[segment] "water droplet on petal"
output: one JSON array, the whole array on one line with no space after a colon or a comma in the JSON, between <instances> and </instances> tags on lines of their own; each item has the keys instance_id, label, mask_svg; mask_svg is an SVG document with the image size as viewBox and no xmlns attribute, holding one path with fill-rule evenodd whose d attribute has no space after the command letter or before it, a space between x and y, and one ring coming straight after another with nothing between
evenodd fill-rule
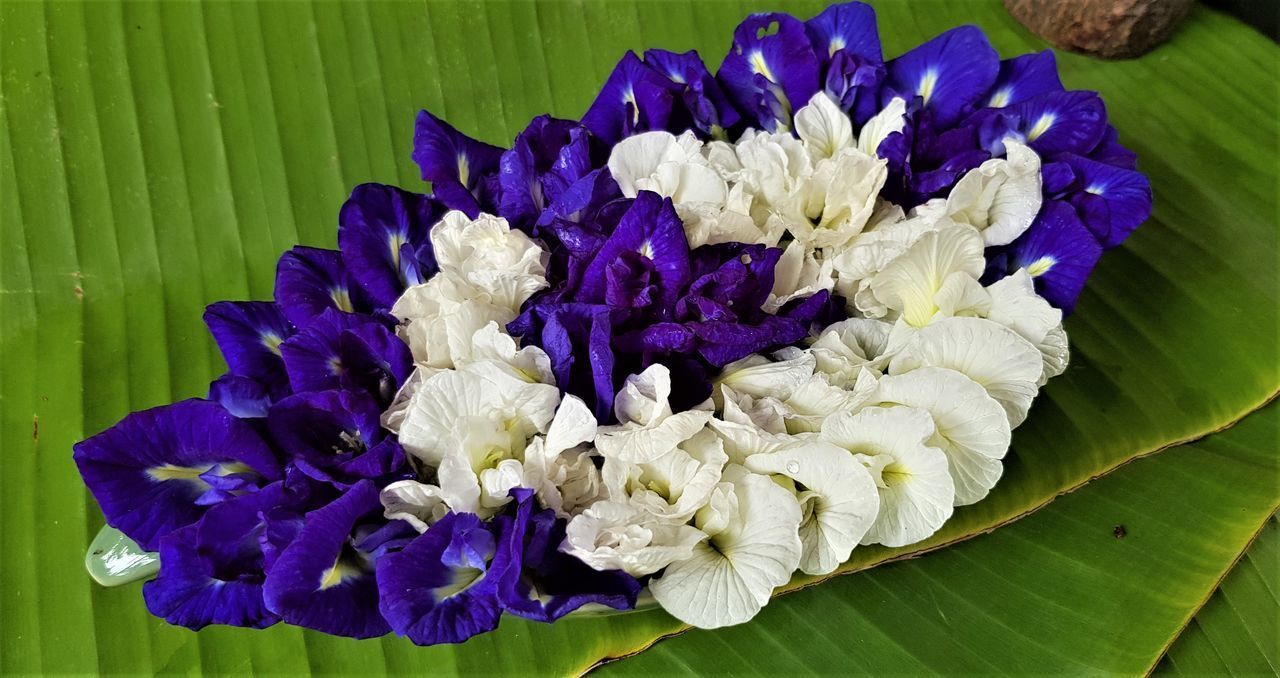
<instances>
[{"instance_id":1,"label":"water droplet on petal","mask_svg":"<svg viewBox=\"0 0 1280 678\"><path fill-rule=\"evenodd\" d=\"M792 460L787 463L786 467L788 472L792 474L797 474L800 470L800 465L798 461Z\"/></svg>"}]
</instances>

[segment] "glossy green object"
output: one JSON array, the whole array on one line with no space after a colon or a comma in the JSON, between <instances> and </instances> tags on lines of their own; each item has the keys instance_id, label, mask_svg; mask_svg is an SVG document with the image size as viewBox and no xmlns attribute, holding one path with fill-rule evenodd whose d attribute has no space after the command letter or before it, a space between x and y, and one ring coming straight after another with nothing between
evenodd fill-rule
<instances>
[{"instance_id":1,"label":"glossy green object","mask_svg":"<svg viewBox=\"0 0 1280 678\"><path fill-rule=\"evenodd\" d=\"M104 586L116 586L148 578L159 570L160 564L158 554L145 551L131 539L115 528L105 525L94 538L85 555L85 568L94 580Z\"/></svg>"}]
</instances>

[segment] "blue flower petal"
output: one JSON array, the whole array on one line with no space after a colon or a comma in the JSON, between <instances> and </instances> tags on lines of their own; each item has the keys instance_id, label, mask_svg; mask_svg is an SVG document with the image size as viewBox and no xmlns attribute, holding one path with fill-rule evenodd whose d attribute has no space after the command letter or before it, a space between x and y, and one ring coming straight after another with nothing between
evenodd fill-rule
<instances>
[{"instance_id":1,"label":"blue flower petal","mask_svg":"<svg viewBox=\"0 0 1280 678\"><path fill-rule=\"evenodd\" d=\"M380 424L381 406L365 391L329 390L299 394L289 397L272 406L268 419L268 426L278 446L291 456L300 470L315 479L345 489L362 479L380 479L401 469L404 464L404 451L394 439L387 438Z\"/></svg>"},{"instance_id":2,"label":"blue flower petal","mask_svg":"<svg viewBox=\"0 0 1280 678\"><path fill-rule=\"evenodd\" d=\"M409 285L423 282L436 272L437 268L430 242L430 229L445 213L445 207L433 198L405 191L395 187L370 183L357 186L339 213L338 240L345 268L379 308L389 308Z\"/></svg>"},{"instance_id":3,"label":"blue flower petal","mask_svg":"<svg viewBox=\"0 0 1280 678\"><path fill-rule=\"evenodd\" d=\"M366 391L381 403L387 404L412 370L412 357L408 347L379 321L369 316L345 313L330 309L315 318L310 325L280 346L290 382L295 392L341 389L358 389Z\"/></svg>"},{"instance_id":4,"label":"blue flower petal","mask_svg":"<svg viewBox=\"0 0 1280 678\"><path fill-rule=\"evenodd\" d=\"M735 30L733 42L717 74L717 78L730 97L753 125L767 130L790 129L794 112L805 105L820 86L820 62L813 49L803 23L786 13L750 14Z\"/></svg>"},{"instance_id":5,"label":"blue flower petal","mask_svg":"<svg viewBox=\"0 0 1280 678\"><path fill-rule=\"evenodd\" d=\"M565 538L566 520L557 518L553 510L536 511L532 490L518 488L510 491L519 504L514 520L504 518L501 538L507 552L521 555L511 563L501 577L498 592L503 608L516 615L542 622L552 622L587 604L597 604L620 610L632 609L641 586L635 578L622 571L597 571L576 558L560 552L559 547Z\"/></svg>"},{"instance_id":6,"label":"blue flower petal","mask_svg":"<svg viewBox=\"0 0 1280 678\"><path fill-rule=\"evenodd\" d=\"M1088 155L1090 159L1120 168L1133 170L1137 168L1137 154L1119 143L1117 130L1112 125L1107 125L1106 130L1098 144Z\"/></svg>"},{"instance_id":7,"label":"blue flower petal","mask_svg":"<svg viewBox=\"0 0 1280 678\"><path fill-rule=\"evenodd\" d=\"M278 305L271 302L241 302L223 301L209 305L204 312L204 320L232 373L254 378L266 384L276 384L284 375L284 366L281 359L280 344L294 333L294 329Z\"/></svg>"},{"instance_id":8,"label":"blue flower petal","mask_svg":"<svg viewBox=\"0 0 1280 678\"><path fill-rule=\"evenodd\" d=\"M265 482L281 478L281 472L275 456L247 421L236 418L215 402L189 400L130 414L111 428L74 445L74 459L85 482L104 513L107 521L149 551L157 549L164 534L197 521L208 508L196 502L212 488L201 476L212 470L217 475L244 473L257 475Z\"/></svg>"},{"instance_id":9,"label":"blue flower petal","mask_svg":"<svg viewBox=\"0 0 1280 678\"><path fill-rule=\"evenodd\" d=\"M638 253L652 261L654 283L657 289L657 300L662 308L671 308L680 292L689 281L689 249L683 226L670 200L648 191L641 191L612 233L599 250L585 272L577 297L580 301L595 303L604 301L607 290L606 269L626 251Z\"/></svg>"},{"instance_id":10,"label":"blue flower petal","mask_svg":"<svg viewBox=\"0 0 1280 678\"><path fill-rule=\"evenodd\" d=\"M1061 157L1075 172L1081 191L1070 199L1082 214L1085 224L1105 249L1118 245L1151 215L1153 198L1151 187L1147 178L1137 171L1120 168L1071 154L1065 154Z\"/></svg>"},{"instance_id":11,"label":"blue flower petal","mask_svg":"<svg viewBox=\"0 0 1280 678\"><path fill-rule=\"evenodd\" d=\"M346 312L367 312L372 310L372 305L365 297L363 289L356 285L346 271L340 251L297 246L282 255L278 263L275 284L275 300L289 321L298 327L303 327L324 310L332 308Z\"/></svg>"},{"instance_id":12,"label":"blue flower petal","mask_svg":"<svg viewBox=\"0 0 1280 678\"><path fill-rule=\"evenodd\" d=\"M546 207L556 200L574 183L592 170L588 135L585 129L574 121L562 120L543 115L536 118L516 138L512 148L503 154L500 162L499 183L501 187L500 214L515 226L527 230L537 221Z\"/></svg>"},{"instance_id":13,"label":"blue flower petal","mask_svg":"<svg viewBox=\"0 0 1280 678\"><path fill-rule=\"evenodd\" d=\"M1064 89L1059 78L1054 54L1051 49L1027 54L1001 61L998 75L989 95L986 99L985 106L999 108L1019 103L1037 95L1050 92L1060 92Z\"/></svg>"},{"instance_id":14,"label":"blue flower petal","mask_svg":"<svg viewBox=\"0 0 1280 678\"><path fill-rule=\"evenodd\" d=\"M473 515L449 513L400 551L383 556L377 563L377 579L381 593L379 604L382 614L395 632L420 645L461 642L473 636L496 628L502 612L497 595L499 576L513 559L513 554L499 548L490 524L486 524Z\"/></svg>"},{"instance_id":15,"label":"blue flower petal","mask_svg":"<svg viewBox=\"0 0 1280 678\"><path fill-rule=\"evenodd\" d=\"M681 89L654 69L644 64L634 52L628 51L617 64L594 101L582 117L582 124L609 146L637 132L666 129L673 105L674 98Z\"/></svg>"},{"instance_id":16,"label":"blue flower petal","mask_svg":"<svg viewBox=\"0 0 1280 678\"><path fill-rule=\"evenodd\" d=\"M644 53L644 63L665 76L676 88L678 105L674 107L667 126L668 131L678 134L688 129L695 129L704 136L715 137L737 124L741 117L696 51L678 53L652 48Z\"/></svg>"},{"instance_id":17,"label":"blue flower petal","mask_svg":"<svg viewBox=\"0 0 1280 678\"><path fill-rule=\"evenodd\" d=\"M1075 91L1044 93L1003 109L990 109L980 112L975 118L981 119L980 137L983 147L997 155L1003 154L1003 139L1012 134L1043 157L1051 157L1061 153L1087 154L1099 143L1106 131L1107 119L1105 108L1100 97L1095 92Z\"/></svg>"},{"instance_id":18,"label":"blue flower petal","mask_svg":"<svg viewBox=\"0 0 1280 678\"><path fill-rule=\"evenodd\" d=\"M419 113L416 122L412 158L420 167L423 180L433 182L433 191L449 208L462 210L474 219L480 211L492 211L494 204L490 179L497 173L499 161L504 149L469 138L442 120L424 110Z\"/></svg>"},{"instance_id":19,"label":"blue flower petal","mask_svg":"<svg viewBox=\"0 0 1280 678\"><path fill-rule=\"evenodd\" d=\"M191 525L169 534L161 540L160 549L161 568L157 578L143 584L143 595L148 611L169 623L195 630L214 624L259 628L265 628L280 620L264 604L260 577L221 579L214 575L212 564L198 554L198 527Z\"/></svg>"},{"instance_id":20,"label":"blue flower petal","mask_svg":"<svg viewBox=\"0 0 1280 678\"><path fill-rule=\"evenodd\" d=\"M1070 313L1088 277L1101 255L1102 249L1071 206L1059 201L1049 200L1044 202L1041 212L1029 229L1010 246L1007 271L1012 272L1025 267L1033 278L1037 292L1057 308Z\"/></svg>"},{"instance_id":21,"label":"blue flower petal","mask_svg":"<svg viewBox=\"0 0 1280 678\"><path fill-rule=\"evenodd\" d=\"M988 41L982 30L974 26L961 26L950 30L913 49L888 63L888 77L886 84L890 92L908 99L919 95L925 107L932 111L936 124L941 128L949 127L977 105L995 81L1000 68L999 57Z\"/></svg>"},{"instance_id":22,"label":"blue flower petal","mask_svg":"<svg viewBox=\"0 0 1280 678\"><path fill-rule=\"evenodd\" d=\"M271 389L259 381L250 377L227 373L210 383L208 399L218 403L234 416L242 418L264 418L269 407L274 400L287 394L288 390L284 380L276 383L286 388Z\"/></svg>"},{"instance_id":23,"label":"blue flower petal","mask_svg":"<svg viewBox=\"0 0 1280 678\"><path fill-rule=\"evenodd\" d=\"M264 597L268 608L288 623L333 634L357 638L366 638L384 635L391 629L378 610L378 588L372 560L356 548L353 534L361 520L379 518L381 510L376 484L366 480L355 485L341 497L324 507L307 514L302 529L273 562L264 583Z\"/></svg>"}]
</instances>

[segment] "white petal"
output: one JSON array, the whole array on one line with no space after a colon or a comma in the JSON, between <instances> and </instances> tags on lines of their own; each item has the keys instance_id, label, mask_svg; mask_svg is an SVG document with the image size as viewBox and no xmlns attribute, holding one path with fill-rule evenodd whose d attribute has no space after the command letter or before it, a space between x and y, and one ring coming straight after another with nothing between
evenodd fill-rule
<instances>
[{"instance_id":1,"label":"white petal","mask_svg":"<svg viewBox=\"0 0 1280 678\"><path fill-rule=\"evenodd\" d=\"M805 146L814 162L834 156L839 151L852 146L854 142L852 124L848 116L826 92L816 92L808 103L795 113L795 129Z\"/></svg>"},{"instance_id":2,"label":"white petal","mask_svg":"<svg viewBox=\"0 0 1280 678\"><path fill-rule=\"evenodd\" d=\"M642 463L654 460L673 449L681 442L690 438L704 427L711 416L711 412L691 410L669 416L650 426L623 425L602 427L597 431L596 446L602 456L635 463Z\"/></svg>"},{"instance_id":3,"label":"white petal","mask_svg":"<svg viewBox=\"0 0 1280 678\"><path fill-rule=\"evenodd\" d=\"M1041 183L1040 160L1037 154L1026 146L1009 137L1005 143L1008 153L1006 158L993 158L965 174L953 188L947 199L947 213L956 222L970 225L981 231L986 246L998 246L1010 243L1028 229L1041 207Z\"/></svg>"},{"instance_id":4,"label":"white petal","mask_svg":"<svg viewBox=\"0 0 1280 678\"><path fill-rule=\"evenodd\" d=\"M614 409L618 421L623 424L651 425L670 415L669 397L671 392L671 380L669 368L659 363L655 363L638 375L629 375L615 398Z\"/></svg>"},{"instance_id":5,"label":"white petal","mask_svg":"<svg viewBox=\"0 0 1280 678\"><path fill-rule=\"evenodd\" d=\"M621 570L638 577L657 572L674 561L686 559L692 555L696 544L707 538L706 534L692 526L655 520L629 505L601 500L570 520L566 528L566 538L559 550L578 558L596 570Z\"/></svg>"},{"instance_id":6,"label":"white petal","mask_svg":"<svg viewBox=\"0 0 1280 678\"><path fill-rule=\"evenodd\" d=\"M967 275L976 281L981 275L985 266L982 238L970 227L954 226L941 231L923 234L902 256L895 259L871 280L871 288L875 295L891 309L900 312L913 326L922 327L930 322L939 310L936 296L949 276L957 272Z\"/></svg>"},{"instance_id":7,"label":"white petal","mask_svg":"<svg viewBox=\"0 0 1280 678\"><path fill-rule=\"evenodd\" d=\"M926 444L934 433L933 420L926 411L908 407L869 407L853 415L840 415L829 420L823 427L822 438L855 454L869 469L879 488L881 507L875 522L863 539L866 544L878 543L888 546L902 546L920 541L933 534L953 513L954 487L943 452Z\"/></svg>"},{"instance_id":8,"label":"white petal","mask_svg":"<svg viewBox=\"0 0 1280 678\"><path fill-rule=\"evenodd\" d=\"M1032 279L1025 269L1020 270L995 282L987 288L991 298L991 308L984 317L1010 328L1033 344L1040 345L1053 329L1061 326L1062 312L1035 293Z\"/></svg>"},{"instance_id":9,"label":"white petal","mask_svg":"<svg viewBox=\"0 0 1280 678\"><path fill-rule=\"evenodd\" d=\"M400 519L410 523L419 533L424 532L435 522L445 515L449 510L443 501L439 487L418 482L414 480L401 480L388 485L380 492L380 500L384 508L384 515L388 520Z\"/></svg>"},{"instance_id":10,"label":"white petal","mask_svg":"<svg viewBox=\"0 0 1280 678\"><path fill-rule=\"evenodd\" d=\"M791 433L810 432L819 430L827 418L835 414L856 412L866 401L874 389L874 375L865 370L859 374L862 384L855 383L854 389L846 389L831 384L822 375L815 375L799 388L783 403L788 409L786 416L787 431ZM861 374L869 375L862 378Z\"/></svg>"},{"instance_id":11,"label":"white petal","mask_svg":"<svg viewBox=\"0 0 1280 678\"><path fill-rule=\"evenodd\" d=\"M1069 362L1069 349L1067 335L1061 323L1048 332L1043 340L1037 346L1042 355L1044 371L1038 383L1042 387L1049 379L1058 376L1064 372Z\"/></svg>"},{"instance_id":12,"label":"white petal","mask_svg":"<svg viewBox=\"0 0 1280 678\"><path fill-rule=\"evenodd\" d=\"M859 132L857 142L857 148L868 155L876 155L880 145L891 133L903 131L905 124L905 101L899 97L894 97L886 107L867 121Z\"/></svg>"},{"instance_id":13,"label":"white petal","mask_svg":"<svg viewBox=\"0 0 1280 678\"><path fill-rule=\"evenodd\" d=\"M540 383L556 385L549 356L541 348L534 346L518 347L515 338L506 333L496 322L491 322L473 335L470 361L491 361L504 367L513 377L532 383Z\"/></svg>"},{"instance_id":14,"label":"white petal","mask_svg":"<svg viewBox=\"0 0 1280 678\"><path fill-rule=\"evenodd\" d=\"M991 321L979 318L949 318L922 328L895 356L889 366L889 374L900 374L924 366L941 367L958 371L980 384L1003 406L1013 428L1022 423L1038 390L1038 384L1044 367L1039 350L1012 330Z\"/></svg>"},{"instance_id":15,"label":"white petal","mask_svg":"<svg viewBox=\"0 0 1280 678\"><path fill-rule=\"evenodd\" d=\"M803 518L799 531L803 547L800 569L809 574L819 575L830 573L847 560L874 522L879 509L879 496L876 484L864 466L845 450L820 440L808 439L798 441L780 451L749 456L745 462L746 468L757 473L783 475L803 485L805 489L799 495Z\"/></svg>"},{"instance_id":16,"label":"white petal","mask_svg":"<svg viewBox=\"0 0 1280 678\"><path fill-rule=\"evenodd\" d=\"M1001 461L1009 447L1011 434L1008 420L1001 405L987 394L982 386L957 371L942 368L924 367L898 375L885 377L878 382L874 402L894 403L923 410L931 414L936 428L936 434L930 443L947 454L949 470L955 484L955 505L960 506L974 503L985 497L1001 476L1003 468Z\"/></svg>"},{"instance_id":17,"label":"white petal","mask_svg":"<svg viewBox=\"0 0 1280 678\"><path fill-rule=\"evenodd\" d=\"M713 383L713 395L719 395L715 386L727 386L736 393L750 396L754 398L771 397L782 399L789 397L792 392L808 381L814 372L814 358L805 354L793 359L774 362L760 355L753 355L726 366Z\"/></svg>"},{"instance_id":18,"label":"white petal","mask_svg":"<svg viewBox=\"0 0 1280 678\"><path fill-rule=\"evenodd\" d=\"M608 162L609 171L626 197L635 197L638 191L637 181L647 180L656 173L661 164L688 160L688 155L675 136L665 131L651 131L631 136L618 142L612 149Z\"/></svg>"},{"instance_id":19,"label":"white petal","mask_svg":"<svg viewBox=\"0 0 1280 678\"><path fill-rule=\"evenodd\" d=\"M668 452L648 462L633 463L610 456L605 457L602 474L611 499L617 501L625 500L658 518L679 522L686 521L707 502L712 491L719 482L727 457L721 440L712 430L704 429Z\"/></svg>"},{"instance_id":20,"label":"white petal","mask_svg":"<svg viewBox=\"0 0 1280 678\"><path fill-rule=\"evenodd\" d=\"M655 598L665 610L685 622L701 628L715 628L749 621L768 601L774 588L786 582L799 563L802 548L797 531L800 521L800 508L794 496L765 476L751 473L733 465L725 472L739 509L736 518L706 542L698 544L690 558L672 563L661 576L650 581L650 588ZM699 516L695 524L710 522L724 524L724 516L711 516L710 512Z\"/></svg>"}]
</instances>

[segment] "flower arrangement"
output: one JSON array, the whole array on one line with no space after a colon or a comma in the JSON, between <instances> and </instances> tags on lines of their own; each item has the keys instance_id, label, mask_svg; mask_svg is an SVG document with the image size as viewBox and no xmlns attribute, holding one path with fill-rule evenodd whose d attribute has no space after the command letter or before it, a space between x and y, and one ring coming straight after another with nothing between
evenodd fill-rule
<instances>
[{"instance_id":1,"label":"flower arrangement","mask_svg":"<svg viewBox=\"0 0 1280 678\"><path fill-rule=\"evenodd\" d=\"M417 120L413 154L431 195L375 184L357 186L339 214L338 251L296 246L278 261L274 302L218 302L204 316L229 368L201 398L138 412L75 446L75 462L110 524L160 558L160 571L142 590L149 610L173 624L266 627L279 621L359 639L395 632L419 644L458 642L495 628L504 612L548 623L583 608L631 609L643 594L684 622L707 628L747 622L794 573L830 574L861 544L904 546L930 537L959 507L982 500L999 480L1011 438L1043 384L1066 368L1069 345L1062 324L1103 250L1119 245L1150 214L1152 194L1095 93L1064 90L1050 51L1001 60L977 27L955 28L892 60L883 60L872 8L852 1L803 21L784 14L753 14L740 25L716 74L694 52L626 54L580 122L539 116L505 149L472 140L424 110Z\"/></svg>"}]
</instances>

